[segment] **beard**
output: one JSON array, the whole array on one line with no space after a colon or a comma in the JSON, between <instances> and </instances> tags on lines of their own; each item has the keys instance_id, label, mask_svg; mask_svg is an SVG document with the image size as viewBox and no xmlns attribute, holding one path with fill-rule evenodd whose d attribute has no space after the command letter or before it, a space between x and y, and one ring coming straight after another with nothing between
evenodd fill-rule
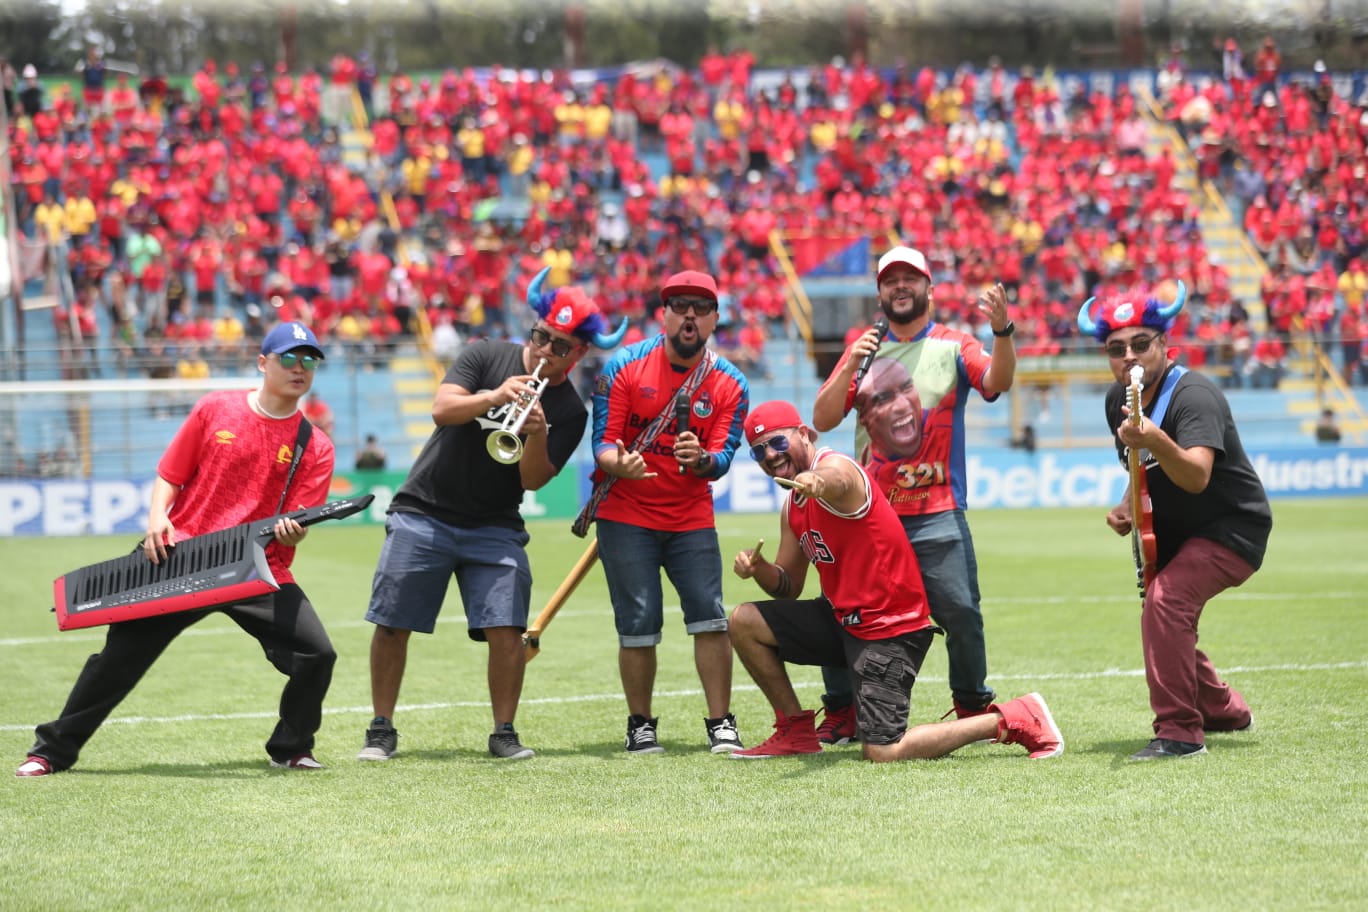
<instances>
[{"instance_id":1,"label":"beard","mask_svg":"<svg viewBox=\"0 0 1368 912\"><path fill-rule=\"evenodd\" d=\"M891 323L898 324L905 324L913 322L921 318L928 313L930 305L930 294L929 289L922 293L912 292L908 297L895 302L891 296L886 297L881 296L879 301L881 310Z\"/></svg>"},{"instance_id":2,"label":"beard","mask_svg":"<svg viewBox=\"0 0 1368 912\"><path fill-rule=\"evenodd\" d=\"M686 342L682 340L682 328L673 335L668 337L674 351L681 359L688 359L699 353L706 345L706 339L701 332L696 332L692 341Z\"/></svg>"}]
</instances>

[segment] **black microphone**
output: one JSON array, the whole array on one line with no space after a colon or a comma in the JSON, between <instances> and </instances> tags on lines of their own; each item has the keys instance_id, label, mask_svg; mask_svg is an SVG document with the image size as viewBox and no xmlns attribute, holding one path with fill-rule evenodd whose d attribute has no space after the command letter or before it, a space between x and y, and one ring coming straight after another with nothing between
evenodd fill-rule
<instances>
[{"instance_id":1,"label":"black microphone","mask_svg":"<svg viewBox=\"0 0 1368 912\"><path fill-rule=\"evenodd\" d=\"M689 425L691 404L689 394L682 389L676 396L674 408L677 436L689 431ZM680 462L678 470L683 475L686 471L686 466Z\"/></svg>"},{"instance_id":2,"label":"black microphone","mask_svg":"<svg viewBox=\"0 0 1368 912\"><path fill-rule=\"evenodd\" d=\"M873 361L877 354L877 349L866 354L858 365L854 377L854 385L857 390L862 380L871 366ZM886 316L880 316L873 328L878 331L880 343L890 327Z\"/></svg>"}]
</instances>

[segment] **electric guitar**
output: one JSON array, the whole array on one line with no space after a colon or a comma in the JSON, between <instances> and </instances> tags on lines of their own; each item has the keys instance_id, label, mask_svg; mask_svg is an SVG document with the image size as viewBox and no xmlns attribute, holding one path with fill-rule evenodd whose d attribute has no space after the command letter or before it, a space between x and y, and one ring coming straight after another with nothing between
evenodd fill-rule
<instances>
[{"instance_id":1,"label":"electric guitar","mask_svg":"<svg viewBox=\"0 0 1368 912\"><path fill-rule=\"evenodd\" d=\"M1130 483L1130 501L1132 517L1132 548L1140 597L1144 598L1144 592L1157 573L1157 543L1153 529L1152 505L1148 490L1147 478L1138 449L1128 448L1127 452ZM1131 368L1128 391L1129 419L1133 425L1139 426L1144 418L1141 401L1143 369L1138 365Z\"/></svg>"}]
</instances>

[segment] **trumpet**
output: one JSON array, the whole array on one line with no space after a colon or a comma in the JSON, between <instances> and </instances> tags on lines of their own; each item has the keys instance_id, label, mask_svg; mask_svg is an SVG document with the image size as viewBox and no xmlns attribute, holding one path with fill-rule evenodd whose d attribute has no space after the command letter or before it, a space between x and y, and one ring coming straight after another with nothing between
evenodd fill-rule
<instances>
[{"instance_id":1,"label":"trumpet","mask_svg":"<svg viewBox=\"0 0 1368 912\"><path fill-rule=\"evenodd\" d=\"M539 375L546 362L544 358L539 360L532 376L531 385L535 388L534 392L522 396L510 406L502 424L499 428L491 432L487 440L487 450L491 457L501 464L514 464L522 459L524 444L518 434L533 406L540 398L549 380Z\"/></svg>"}]
</instances>

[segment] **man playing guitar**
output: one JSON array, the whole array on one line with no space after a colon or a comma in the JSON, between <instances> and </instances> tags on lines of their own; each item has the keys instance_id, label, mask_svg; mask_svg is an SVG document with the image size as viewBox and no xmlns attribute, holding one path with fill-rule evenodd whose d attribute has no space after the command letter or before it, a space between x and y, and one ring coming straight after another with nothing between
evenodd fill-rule
<instances>
[{"instance_id":1,"label":"man playing guitar","mask_svg":"<svg viewBox=\"0 0 1368 912\"><path fill-rule=\"evenodd\" d=\"M1141 629L1155 738L1130 758L1135 761L1205 754L1205 732L1246 730L1253 719L1244 697L1220 679L1211 661L1197 647L1198 621L1208 600L1228 588L1241 585L1261 565L1273 521L1266 494L1242 446L1228 403L1216 383L1175 363L1168 353L1167 334L1185 299L1185 289L1180 281L1174 301L1166 305L1154 298L1119 297L1103 301L1095 309L1091 298L1080 308L1079 329L1101 341L1117 383L1107 393L1104 410L1123 464L1133 452L1147 487L1152 508L1155 574L1144 585ZM1105 518L1116 534L1129 535L1139 522L1129 491ZM1134 370L1139 369L1139 411L1127 404Z\"/></svg>"}]
</instances>

